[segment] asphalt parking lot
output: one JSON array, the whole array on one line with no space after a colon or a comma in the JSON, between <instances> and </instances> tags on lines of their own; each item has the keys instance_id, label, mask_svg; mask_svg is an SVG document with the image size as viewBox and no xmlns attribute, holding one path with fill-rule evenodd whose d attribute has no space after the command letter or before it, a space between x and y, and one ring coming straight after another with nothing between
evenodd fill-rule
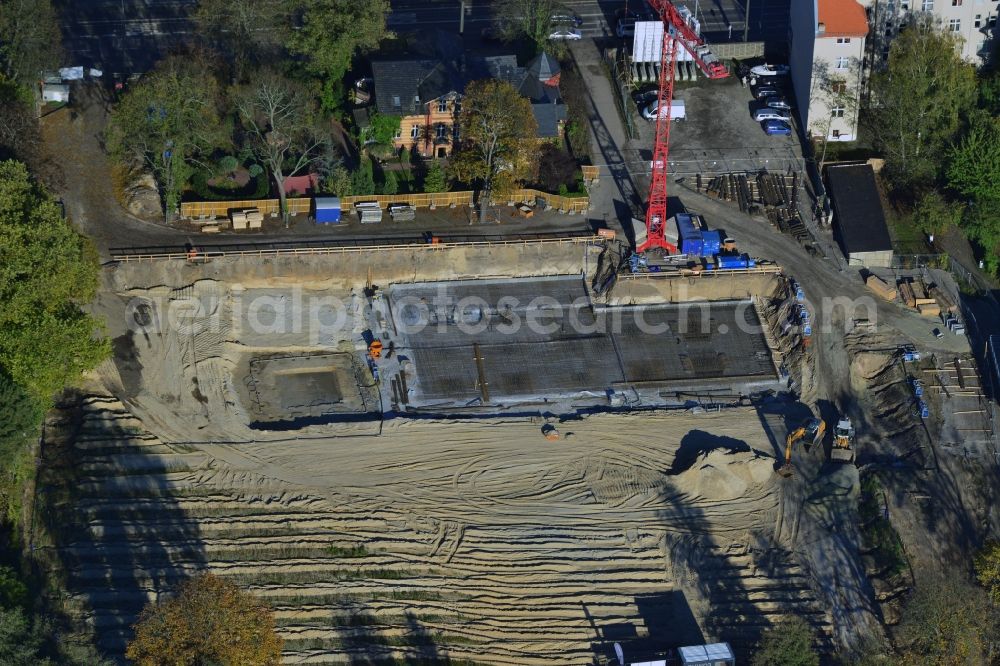
<instances>
[{"instance_id":1,"label":"asphalt parking lot","mask_svg":"<svg viewBox=\"0 0 1000 666\"><path fill-rule=\"evenodd\" d=\"M765 105L755 100L750 87L744 87L735 75L720 81L712 81L702 78L692 81L678 81L675 86L674 98L685 102L686 119L673 123L670 138L670 171L679 175L687 174L766 169L784 171L789 169L800 170L802 166L802 152L797 133L787 136L768 136L753 118L752 111ZM651 161L655 122L644 120L637 105L632 104L630 110L639 133L635 142L641 145L640 157Z\"/></svg>"}]
</instances>

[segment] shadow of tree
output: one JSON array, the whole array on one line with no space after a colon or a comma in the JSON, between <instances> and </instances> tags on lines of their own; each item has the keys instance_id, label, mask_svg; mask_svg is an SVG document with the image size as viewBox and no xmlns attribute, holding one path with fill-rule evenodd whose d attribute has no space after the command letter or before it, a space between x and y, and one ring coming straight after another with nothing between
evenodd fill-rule
<instances>
[{"instance_id":1,"label":"shadow of tree","mask_svg":"<svg viewBox=\"0 0 1000 666\"><path fill-rule=\"evenodd\" d=\"M111 407L114 399L72 393L59 404L61 418L47 425L43 441L36 515L51 543L50 575L58 576L71 596L66 605L70 615L87 618L99 649L108 657L120 662L138 615L147 602L175 590L182 581L205 568L206 558L199 528L180 506L166 477L173 469L153 455L145 435L117 422L129 415ZM154 445L159 452L168 452L166 445Z\"/></svg>"}]
</instances>

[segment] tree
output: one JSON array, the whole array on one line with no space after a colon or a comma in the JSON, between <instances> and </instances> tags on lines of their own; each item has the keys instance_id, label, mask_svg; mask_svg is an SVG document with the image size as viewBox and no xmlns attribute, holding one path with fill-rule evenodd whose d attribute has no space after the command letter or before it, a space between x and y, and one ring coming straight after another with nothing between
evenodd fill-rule
<instances>
[{"instance_id":1,"label":"tree","mask_svg":"<svg viewBox=\"0 0 1000 666\"><path fill-rule=\"evenodd\" d=\"M395 138L401 127L401 120L400 116L389 114L382 114L374 111L369 120L369 125L362 133L362 137L363 143L383 144L392 146Z\"/></svg>"},{"instance_id":2,"label":"tree","mask_svg":"<svg viewBox=\"0 0 1000 666\"><path fill-rule=\"evenodd\" d=\"M960 129L961 119L972 107L976 99L976 81L973 67L961 59L956 50L956 37L937 28L933 21L925 17L917 17L893 40L886 70L873 74L871 83L872 107L868 120L872 135L886 160L887 173L898 187L930 182L936 176L941 154Z\"/></svg>"},{"instance_id":3,"label":"tree","mask_svg":"<svg viewBox=\"0 0 1000 666\"><path fill-rule=\"evenodd\" d=\"M100 328L98 323L79 309L78 304L89 302L95 294L99 268L93 247L64 220L55 201L33 181L22 163L8 161L0 163L0 304L0 365L14 382L42 405L48 405L56 392L86 369L92 368L108 354L107 342L94 339Z\"/></svg>"},{"instance_id":4,"label":"tree","mask_svg":"<svg viewBox=\"0 0 1000 666\"><path fill-rule=\"evenodd\" d=\"M237 96L234 103L249 144L255 155L269 170L279 193L281 210L287 223L285 180L301 172L311 165L328 157L329 138L318 126L317 110L311 96L302 86L273 71L260 72Z\"/></svg>"},{"instance_id":5,"label":"tree","mask_svg":"<svg viewBox=\"0 0 1000 666\"><path fill-rule=\"evenodd\" d=\"M204 161L214 148L225 146L229 134L221 122L218 111L218 92L215 80L203 64L185 56L171 56L126 94L112 114L107 131L107 143L110 151L123 165L130 166L138 160L153 172L161 192L165 209L165 219L169 222L180 199L180 193L195 167L208 168Z\"/></svg>"},{"instance_id":6,"label":"tree","mask_svg":"<svg viewBox=\"0 0 1000 666\"><path fill-rule=\"evenodd\" d=\"M862 68L862 63L858 58L851 58L845 71L831 70L830 63L824 60L815 62L813 68L813 97L811 104L815 101L826 112L810 118L810 133L821 137L822 146L819 161L820 172L822 172L833 124L837 118L853 119L857 117L859 106L858 91Z\"/></svg>"},{"instance_id":7,"label":"tree","mask_svg":"<svg viewBox=\"0 0 1000 666\"><path fill-rule=\"evenodd\" d=\"M423 185L424 192L429 193L439 193L448 191L448 185L445 173L437 161L431 163L424 178Z\"/></svg>"},{"instance_id":8,"label":"tree","mask_svg":"<svg viewBox=\"0 0 1000 666\"><path fill-rule=\"evenodd\" d=\"M782 621L775 626L765 631L757 648L752 655L752 666L818 666L819 658L813 647L814 634L808 623L800 617L792 617Z\"/></svg>"},{"instance_id":9,"label":"tree","mask_svg":"<svg viewBox=\"0 0 1000 666\"><path fill-rule=\"evenodd\" d=\"M979 107L994 116L1000 115L1000 70L994 68L991 70L981 70L981 74L978 86L979 92Z\"/></svg>"},{"instance_id":10,"label":"tree","mask_svg":"<svg viewBox=\"0 0 1000 666\"><path fill-rule=\"evenodd\" d=\"M494 13L499 22L502 34L508 39L514 39L523 36L533 42L539 51L546 44L551 33L552 23L551 18L562 4L556 0L496 0Z\"/></svg>"},{"instance_id":11,"label":"tree","mask_svg":"<svg viewBox=\"0 0 1000 666\"><path fill-rule=\"evenodd\" d=\"M386 18L390 10L388 0L298 0L297 10L301 17L301 22L288 36L286 46L291 53L301 57L308 72L326 81L342 81L350 67L351 61L356 53L363 53L375 49L381 40L389 36L386 30Z\"/></svg>"},{"instance_id":12,"label":"tree","mask_svg":"<svg viewBox=\"0 0 1000 666\"><path fill-rule=\"evenodd\" d=\"M41 658L40 654L46 639L44 628L37 622L32 622L22 609L18 607L8 609L0 608L0 663L10 666L54 666L49 659Z\"/></svg>"},{"instance_id":13,"label":"tree","mask_svg":"<svg viewBox=\"0 0 1000 666\"><path fill-rule=\"evenodd\" d=\"M325 192L340 197L350 196L352 193L351 173L340 163L332 168L329 174L324 181L323 188Z\"/></svg>"},{"instance_id":14,"label":"tree","mask_svg":"<svg viewBox=\"0 0 1000 666\"><path fill-rule=\"evenodd\" d=\"M900 622L895 633L903 658L900 663L916 663L933 665L989 664L997 654L996 638L998 634L997 614L984 591L967 583L955 570L950 576L922 581L915 589L903 608Z\"/></svg>"},{"instance_id":15,"label":"tree","mask_svg":"<svg viewBox=\"0 0 1000 666\"><path fill-rule=\"evenodd\" d=\"M351 175L351 190L354 195L371 195L375 193L375 188L372 159L362 156L358 169Z\"/></svg>"},{"instance_id":16,"label":"tree","mask_svg":"<svg viewBox=\"0 0 1000 666\"><path fill-rule=\"evenodd\" d=\"M949 186L965 197L976 201L984 205L995 206L1000 205L1000 120L980 111L972 116L968 132L950 152L946 175Z\"/></svg>"},{"instance_id":17,"label":"tree","mask_svg":"<svg viewBox=\"0 0 1000 666\"><path fill-rule=\"evenodd\" d=\"M538 182L542 189L549 192L556 192L561 187L576 186L576 176L578 169L576 162L564 150L550 143L546 143L541 148L541 153L539 159Z\"/></svg>"},{"instance_id":18,"label":"tree","mask_svg":"<svg viewBox=\"0 0 1000 666\"><path fill-rule=\"evenodd\" d=\"M991 541L977 554L974 561L977 578L979 582L987 591L994 604L1000 604L1000 541Z\"/></svg>"},{"instance_id":19,"label":"tree","mask_svg":"<svg viewBox=\"0 0 1000 666\"><path fill-rule=\"evenodd\" d=\"M0 70L21 86L29 86L38 80L42 71L54 69L61 60L61 36L58 17L49 0L1 0L0 5Z\"/></svg>"},{"instance_id":20,"label":"tree","mask_svg":"<svg viewBox=\"0 0 1000 666\"><path fill-rule=\"evenodd\" d=\"M183 583L175 597L156 605L146 605L135 627L135 637L127 646L126 657L140 666L165 666L179 664L217 664L221 666L266 666L280 664L282 640L275 632L273 614L263 602L232 583L210 574L202 574Z\"/></svg>"},{"instance_id":21,"label":"tree","mask_svg":"<svg viewBox=\"0 0 1000 666\"><path fill-rule=\"evenodd\" d=\"M921 231L931 237L942 233L948 229L959 224L962 218L963 208L961 204L949 201L940 191L933 189L923 193L918 200L911 217L913 224Z\"/></svg>"},{"instance_id":22,"label":"tree","mask_svg":"<svg viewBox=\"0 0 1000 666\"><path fill-rule=\"evenodd\" d=\"M380 193L386 195L392 195L398 193L398 179L394 171L385 171L384 174Z\"/></svg>"},{"instance_id":23,"label":"tree","mask_svg":"<svg viewBox=\"0 0 1000 666\"><path fill-rule=\"evenodd\" d=\"M241 82L248 67L265 62L285 39L288 31L289 15L281 0L201 0L192 16L197 30L206 45L219 48L232 64L232 74L234 81Z\"/></svg>"},{"instance_id":24,"label":"tree","mask_svg":"<svg viewBox=\"0 0 1000 666\"><path fill-rule=\"evenodd\" d=\"M482 189L479 200L481 222L485 221L486 211L490 204L493 192L505 193L533 175L537 150L537 127L529 101L519 95L509 82L492 79L471 82L466 88L460 119L461 142L459 151L452 162L452 168L461 181L481 183Z\"/></svg>"}]
</instances>

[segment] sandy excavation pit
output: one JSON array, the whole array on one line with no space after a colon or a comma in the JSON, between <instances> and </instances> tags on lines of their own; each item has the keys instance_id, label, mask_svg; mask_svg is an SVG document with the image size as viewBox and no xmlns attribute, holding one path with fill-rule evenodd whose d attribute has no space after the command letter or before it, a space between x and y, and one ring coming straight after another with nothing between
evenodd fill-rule
<instances>
[{"instance_id":1,"label":"sandy excavation pit","mask_svg":"<svg viewBox=\"0 0 1000 666\"><path fill-rule=\"evenodd\" d=\"M53 495L69 523L56 552L67 572L72 606L95 628L101 645L113 653L122 650L141 605L196 571L210 570L262 596L273 606L285 645L285 662L307 664L445 663L584 666L610 651L609 636L633 652L721 638L745 651L763 628L789 614L807 618L824 635L830 619L811 589L811 574L773 540L779 509L779 481L774 474L774 447L753 409L698 414L658 412L595 415L558 424L559 442L543 439L541 419L519 418L465 421L391 419L377 438L366 433L333 439L292 439L263 446L236 444L173 446L143 432L118 400L98 396L87 399L64 426L76 436L64 442L53 431L47 456Z\"/></svg>"},{"instance_id":2,"label":"sandy excavation pit","mask_svg":"<svg viewBox=\"0 0 1000 666\"><path fill-rule=\"evenodd\" d=\"M304 355L260 357L251 359L248 364L248 375L243 383L247 388L247 399L259 427L271 422L280 423L294 422L298 419L318 419L340 415L377 414L380 410L377 389L367 368L363 366L353 353L317 353Z\"/></svg>"}]
</instances>

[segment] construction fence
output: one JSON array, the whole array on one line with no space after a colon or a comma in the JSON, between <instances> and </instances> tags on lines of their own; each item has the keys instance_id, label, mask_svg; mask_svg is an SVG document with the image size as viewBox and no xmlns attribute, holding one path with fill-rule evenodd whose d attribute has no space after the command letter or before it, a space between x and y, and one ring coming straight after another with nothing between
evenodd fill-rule
<instances>
[{"instance_id":1,"label":"construction fence","mask_svg":"<svg viewBox=\"0 0 1000 666\"><path fill-rule=\"evenodd\" d=\"M409 205L419 208L470 206L474 203L474 193L470 191L456 192L398 194L392 195L363 195L340 197L342 211L350 211L358 202L377 202L380 208L385 209L392 205ZM226 217L234 210L257 208L264 215L279 215L279 199L258 200L186 202L180 205L180 217L188 219L200 219ZM589 195L563 196L530 189L520 189L511 193L504 202L494 197L494 205L523 203L533 205L544 199L545 206L566 213L583 213L590 208ZM310 214L312 207L313 198L289 198L287 204L290 214Z\"/></svg>"}]
</instances>

